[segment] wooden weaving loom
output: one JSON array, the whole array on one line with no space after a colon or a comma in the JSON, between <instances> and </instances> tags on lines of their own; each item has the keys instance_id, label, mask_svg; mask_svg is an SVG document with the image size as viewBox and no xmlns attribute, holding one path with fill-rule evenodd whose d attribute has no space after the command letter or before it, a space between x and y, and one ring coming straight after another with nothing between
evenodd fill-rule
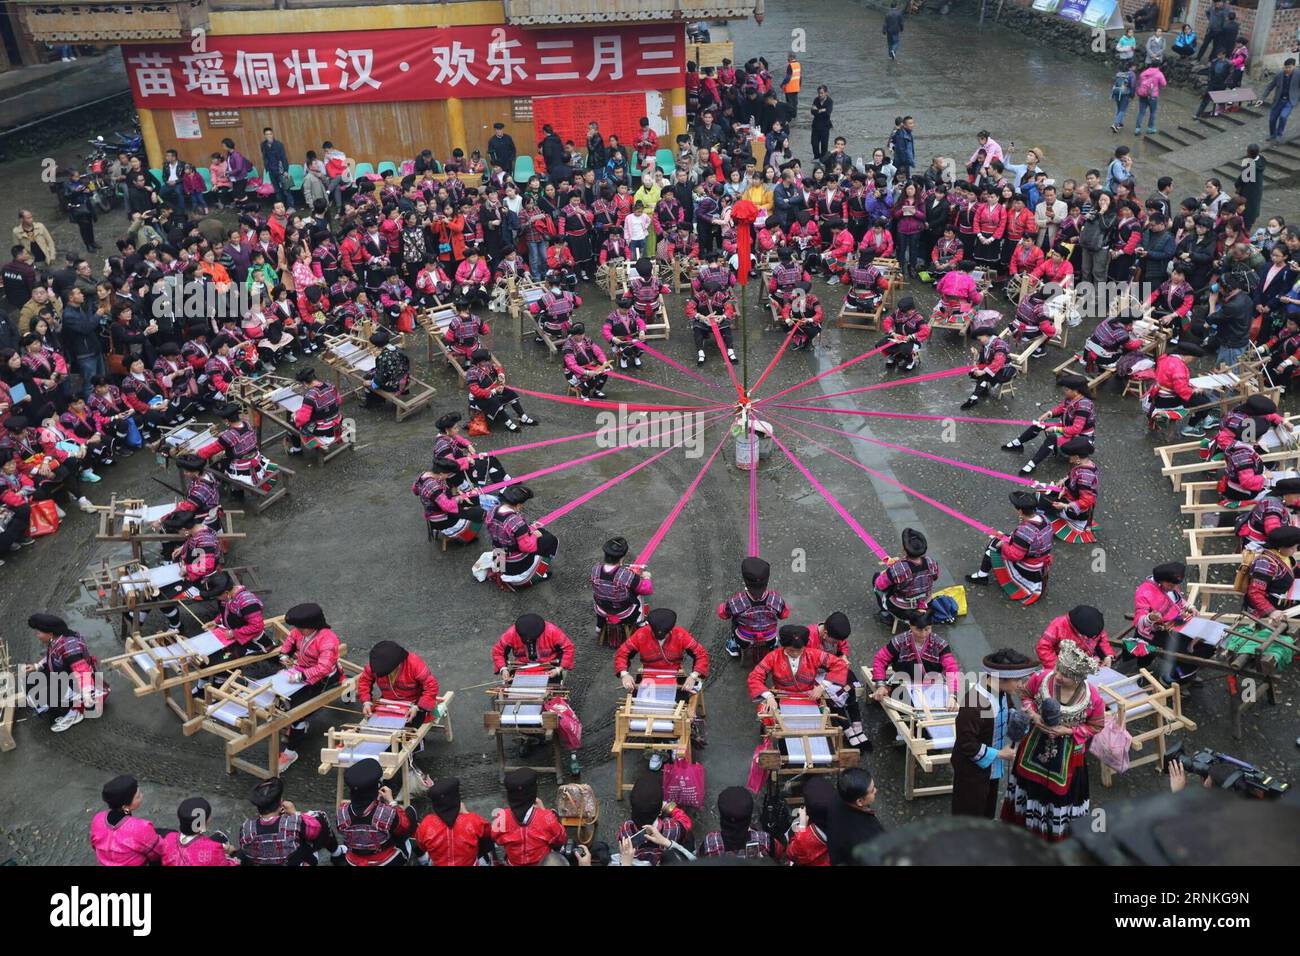
<instances>
[{"instance_id":1,"label":"wooden weaving loom","mask_svg":"<svg viewBox=\"0 0 1300 956\"><path fill-rule=\"evenodd\" d=\"M415 755L422 750L425 737L435 730L443 733L449 743L453 738L449 708L454 696L454 690L437 699L446 709L441 717L436 717L415 727L407 727L408 704L402 702L383 700L376 702L372 715L357 723L347 724L340 728L329 727L320 756L319 774L326 775L332 770L336 771L336 803L342 802L344 794L344 774L347 768L362 759L372 758L381 764L385 782L399 776L400 784L394 795L404 806L409 806L413 789L410 785L410 773Z\"/></svg>"},{"instance_id":2,"label":"wooden weaving loom","mask_svg":"<svg viewBox=\"0 0 1300 956\"><path fill-rule=\"evenodd\" d=\"M13 732L16 710L23 704L25 693L20 669L13 665L7 642L0 640L0 752L8 752L16 748Z\"/></svg>"},{"instance_id":3,"label":"wooden weaving loom","mask_svg":"<svg viewBox=\"0 0 1300 956\"><path fill-rule=\"evenodd\" d=\"M263 441L263 427L268 419L281 430L264 438L268 442L283 438L288 446L288 436L300 433L293 416L302 405L309 386L294 380L267 374L254 379L239 380L231 387L232 394L244 405L247 414L257 429L260 445ZM353 448L355 424L345 421L339 439L326 444L318 436L301 435L303 447L318 454L322 464Z\"/></svg>"},{"instance_id":4,"label":"wooden weaving loom","mask_svg":"<svg viewBox=\"0 0 1300 956\"><path fill-rule=\"evenodd\" d=\"M907 751L904 770L905 798L911 800L917 797L952 793L952 784L916 787L917 769L928 774L943 766L950 766L952 750L955 744L955 712L947 709L948 687L943 683L917 683L905 682L908 703L890 696L879 702L897 734L897 740ZM861 669L867 694L873 693L877 685L868 666L864 665Z\"/></svg>"},{"instance_id":5,"label":"wooden weaving loom","mask_svg":"<svg viewBox=\"0 0 1300 956\"><path fill-rule=\"evenodd\" d=\"M678 701L679 678L685 676L676 670L658 669L643 669L637 676L638 682L635 692L627 694L615 714L615 735L611 752L615 755L616 771L616 798L621 801L634 785L625 781L625 758L628 753L659 753L691 761L691 723L700 712L699 693L692 694L684 701Z\"/></svg>"},{"instance_id":6,"label":"wooden weaving loom","mask_svg":"<svg viewBox=\"0 0 1300 956\"><path fill-rule=\"evenodd\" d=\"M161 590L181 581L182 575L179 563L170 562L151 568L138 561L112 564L105 557L97 570L80 582L96 600L96 605L87 613L109 619L119 636L124 638L136 630L134 614L177 605L187 609L186 598L162 596ZM223 567L235 582L251 589L260 595L271 593L262 587L252 566Z\"/></svg>"},{"instance_id":7,"label":"wooden weaving loom","mask_svg":"<svg viewBox=\"0 0 1300 956\"><path fill-rule=\"evenodd\" d=\"M859 766L860 751L845 744L843 727L839 719L830 712L825 702L803 695L777 694L778 711L772 716L759 718L766 724L764 733L771 747L758 753L758 766L768 774L772 784L780 785L782 778L797 778L812 774L838 774L841 770ZM791 803L803 802L800 796L787 799Z\"/></svg>"},{"instance_id":8,"label":"wooden weaving loom","mask_svg":"<svg viewBox=\"0 0 1300 956\"><path fill-rule=\"evenodd\" d=\"M191 736L202 730L220 737L225 741L224 752L226 773L240 769L260 779L271 779L279 776L280 735L295 723L309 719L316 712L342 699L354 696L357 677L363 668L345 659L346 645L340 644L339 663L344 675L337 685L296 706L289 706L289 697L304 685L289 683L284 670L264 679L250 679L235 668L221 688L210 684L204 687L204 698L201 711L183 724L184 735ZM264 741L267 747L267 762L263 765L254 763L238 755Z\"/></svg>"},{"instance_id":9,"label":"wooden weaving loom","mask_svg":"<svg viewBox=\"0 0 1300 956\"><path fill-rule=\"evenodd\" d=\"M671 333L671 325L665 300L662 293L658 297L656 311L658 321L646 321L644 340L669 340ZM614 274L618 292L630 295L630 281L635 265L625 261L620 263ZM651 260L654 266L651 281L665 281L663 276L665 271L664 264ZM642 315L634 305L633 310L636 315Z\"/></svg>"},{"instance_id":10,"label":"wooden weaving loom","mask_svg":"<svg viewBox=\"0 0 1300 956\"><path fill-rule=\"evenodd\" d=\"M1143 667L1135 675L1125 675L1104 666L1095 674L1088 677L1088 683L1097 690L1105 705L1107 717L1115 716L1132 736L1132 750L1142 750L1148 742L1155 741L1154 752L1128 762L1130 768L1155 763L1162 773L1165 767L1166 737L1181 730L1196 731L1197 724L1182 713L1181 690L1177 683L1163 684ZM1111 787L1116 773L1111 768L1099 761L1103 786ZM1144 728L1136 726L1149 719L1152 725Z\"/></svg>"},{"instance_id":11,"label":"wooden weaving loom","mask_svg":"<svg viewBox=\"0 0 1300 956\"><path fill-rule=\"evenodd\" d=\"M114 492L107 506L96 506L99 516L99 524L95 538L100 541L126 542L130 544L133 560L143 561L144 544L153 542L175 541L178 535L152 530L148 526L175 509L175 504L147 505L143 499L121 498ZM244 513L238 510L230 511L221 509L221 529L216 536L223 541L246 537L245 533L235 531L233 527L233 517Z\"/></svg>"},{"instance_id":12,"label":"wooden weaving loom","mask_svg":"<svg viewBox=\"0 0 1300 956\"><path fill-rule=\"evenodd\" d=\"M376 357L381 350L370 343L368 339L352 334L325 336L326 346L321 358L333 370L337 387L343 392L345 379L349 385L346 395L373 393L378 395L394 407L396 421L402 421L431 403L436 393L435 388L412 375L409 379L407 392L403 395L370 388L368 377L374 370Z\"/></svg>"},{"instance_id":13,"label":"wooden weaving loom","mask_svg":"<svg viewBox=\"0 0 1300 956\"><path fill-rule=\"evenodd\" d=\"M295 474L291 468L272 462L268 457L268 473L270 488L265 488L232 476L219 464L209 469L228 490L239 495L252 495L254 512L260 514L288 494L288 488L283 476ZM216 440L218 433L217 426L189 420L162 432L160 439L153 447L158 454L160 462L165 468L175 456L186 454L197 454L198 450Z\"/></svg>"},{"instance_id":14,"label":"wooden weaving loom","mask_svg":"<svg viewBox=\"0 0 1300 956\"><path fill-rule=\"evenodd\" d=\"M278 656L278 649L289 632L281 615L264 621L271 649L263 653L247 655L214 665L208 663L208 656L222 649L222 643L209 629L187 638L173 629L143 637L137 633L126 636L124 653L101 660L101 664L116 670L130 681L136 698L161 693L164 704L186 722L201 713L202 705L192 692L196 683Z\"/></svg>"},{"instance_id":15,"label":"wooden weaving loom","mask_svg":"<svg viewBox=\"0 0 1300 956\"><path fill-rule=\"evenodd\" d=\"M551 686L547 674L550 668L545 666L524 666L516 669L506 683L486 689L492 706L484 715L484 728L494 737L499 765L499 782L504 783L505 773L522 767L507 764L505 737L518 738L521 744L550 744L554 764L528 767L538 773L554 773L558 784L565 779L558 733L558 715L542 709L546 700L555 696L567 696L567 691L559 687Z\"/></svg>"}]
</instances>

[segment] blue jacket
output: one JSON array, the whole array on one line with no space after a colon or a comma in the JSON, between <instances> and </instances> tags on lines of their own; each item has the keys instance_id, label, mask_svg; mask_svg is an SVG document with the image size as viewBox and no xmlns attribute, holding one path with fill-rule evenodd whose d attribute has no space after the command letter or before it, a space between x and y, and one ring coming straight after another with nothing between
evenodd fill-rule
<instances>
[{"instance_id":1,"label":"blue jacket","mask_svg":"<svg viewBox=\"0 0 1300 956\"><path fill-rule=\"evenodd\" d=\"M278 140L274 140L269 143L263 140L261 144L261 151L264 173L268 175L279 175L287 172L289 164L286 151L283 144Z\"/></svg>"},{"instance_id":2,"label":"blue jacket","mask_svg":"<svg viewBox=\"0 0 1300 956\"><path fill-rule=\"evenodd\" d=\"M894 131L890 140L893 151L893 161L896 167L906 167L910 169L915 166L914 138L911 131L900 127Z\"/></svg>"}]
</instances>

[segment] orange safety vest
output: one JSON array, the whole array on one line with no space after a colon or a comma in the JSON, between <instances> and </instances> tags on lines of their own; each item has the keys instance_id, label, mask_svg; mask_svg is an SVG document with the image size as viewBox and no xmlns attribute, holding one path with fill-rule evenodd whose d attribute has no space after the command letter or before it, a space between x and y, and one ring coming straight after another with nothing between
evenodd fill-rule
<instances>
[{"instance_id":1,"label":"orange safety vest","mask_svg":"<svg viewBox=\"0 0 1300 956\"><path fill-rule=\"evenodd\" d=\"M790 70L791 76L789 81L783 85L783 92L788 93L796 93L800 92L801 71L801 63L796 61L788 64Z\"/></svg>"}]
</instances>

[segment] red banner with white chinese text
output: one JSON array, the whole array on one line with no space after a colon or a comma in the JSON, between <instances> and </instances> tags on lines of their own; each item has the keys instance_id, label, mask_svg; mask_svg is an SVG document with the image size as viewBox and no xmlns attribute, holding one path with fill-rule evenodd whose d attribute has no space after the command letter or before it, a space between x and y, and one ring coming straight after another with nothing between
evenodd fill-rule
<instances>
[{"instance_id":1,"label":"red banner with white chinese text","mask_svg":"<svg viewBox=\"0 0 1300 956\"><path fill-rule=\"evenodd\" d=\"M209 37L202 53L183 45L124 45L123 54L137 106L170 109L311 105L642 91L677 87L683 83L685 58L684 31L680 25L528 31L510 26L441 27L303 34Z\"/></svg>"}]
</instances>

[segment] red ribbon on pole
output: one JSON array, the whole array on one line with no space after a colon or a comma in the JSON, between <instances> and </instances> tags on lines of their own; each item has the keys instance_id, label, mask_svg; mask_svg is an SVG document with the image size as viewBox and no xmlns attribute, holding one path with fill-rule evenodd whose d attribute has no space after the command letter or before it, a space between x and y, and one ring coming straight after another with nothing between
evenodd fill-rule
<instances>
[{"instance_id":1,"label":"red ribbon on pole","mask_svg":"<svg viewBox=\"0 0 1300 956\"><path fill-rule=\"evenodd\" d=\"M738 283L742 286L746 285L749 277L752 246L752 236L751 227L757 218L759 210L752 202L742 199L733 205L731 211L732 220L737 224L737 229Z\"/></svg>"}]
</instances>

